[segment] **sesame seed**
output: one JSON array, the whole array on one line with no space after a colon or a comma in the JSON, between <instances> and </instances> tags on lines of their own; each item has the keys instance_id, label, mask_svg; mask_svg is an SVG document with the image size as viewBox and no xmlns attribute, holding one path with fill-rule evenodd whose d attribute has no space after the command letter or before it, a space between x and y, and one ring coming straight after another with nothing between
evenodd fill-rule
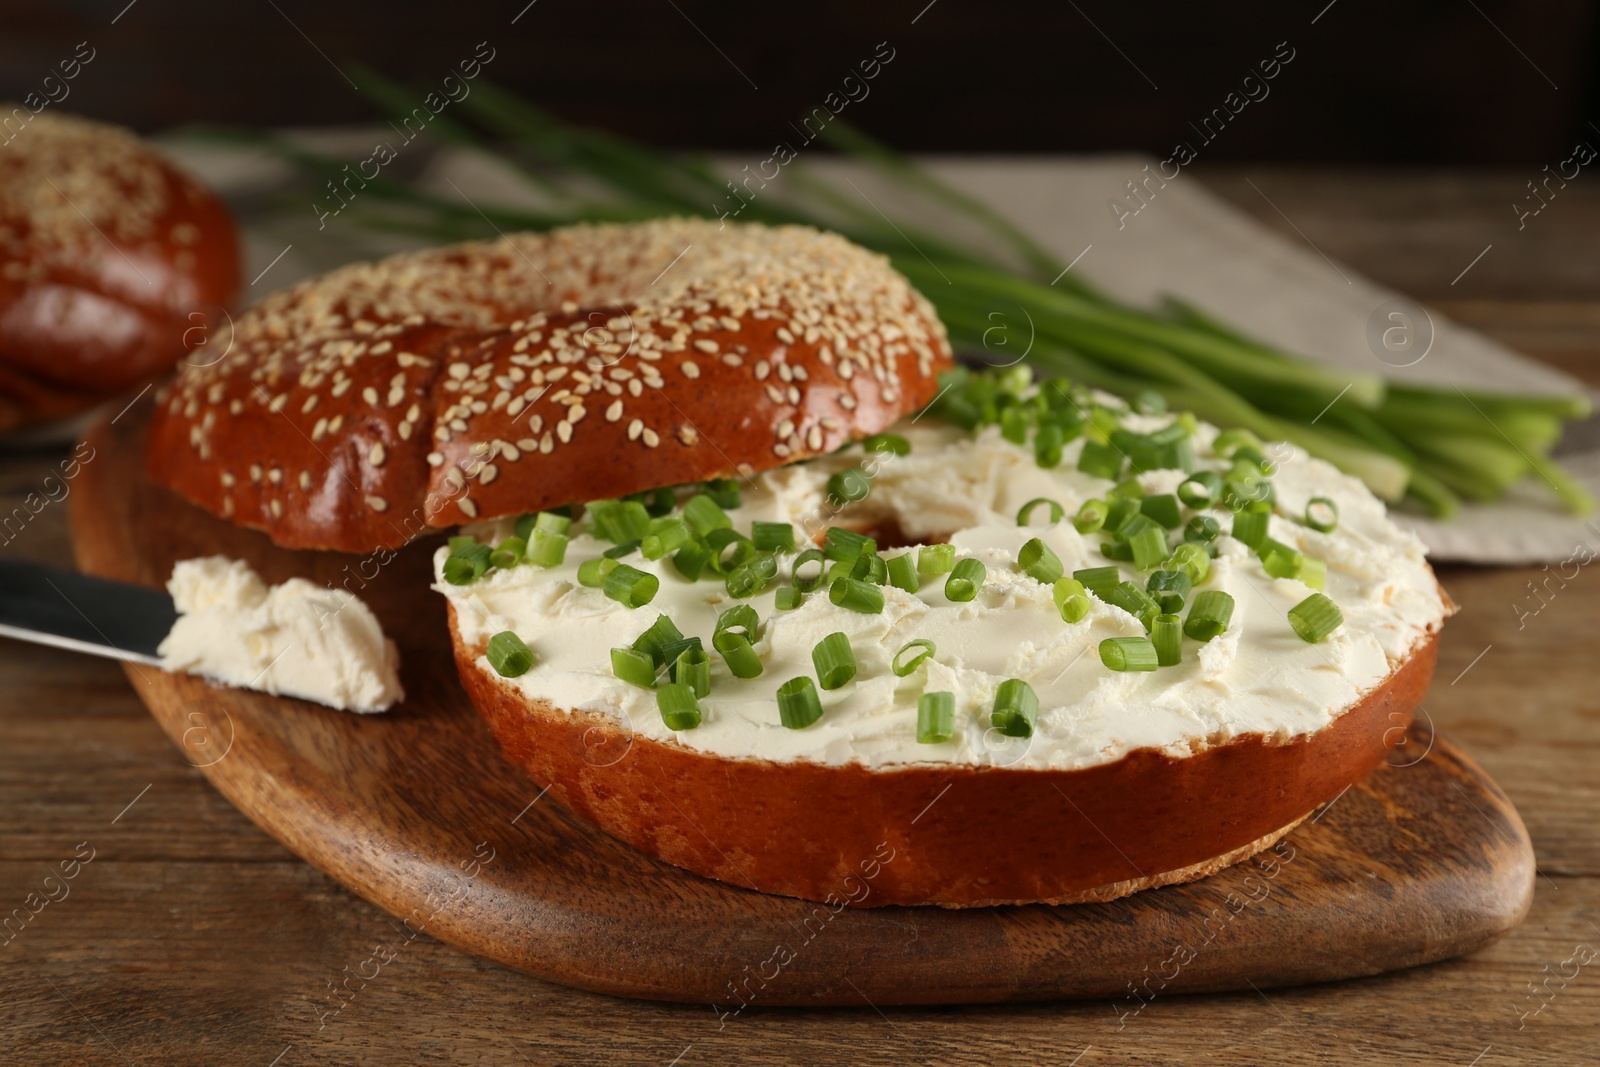
<instances>
[{"instance_id":1,"label":"sesame seed","mask_svg":"<svg viewBox=\"0 0 1600 1067\"><path fill-rule=\"evenodd\" d=\"M641 438L646 447L655 448L659 443L659 437L655 431L649 428L646 428L642 431Z\"/></svg>"},{"instance_id":2,"label":"sesame seed","mask_svg":"<svg viewBox=\"0 0 1600 1067\"><path fill-rule=\"evenodd\" d=\"M692 379L698 379L700 375L699 367L693 361L685 360L680 364L680 368L685 377Z\"/></svg>"},{"instance_id":3,"label":"sesame seed","mask_svg":"<svg viewBox=\"0 0 1600 1067\"><path fill-rule=\"evenodd\" d=\"M470 518L476 518L479 512L477 505L473 501L468 498L463 497L459 502L459 506L461 511Z\"/></svg>"},{"instance_id":4,"label":"sesame seed","mask_svg":"<svg viewBox=\"0 0 1600 1067\"><path fill-rule=\"evenodd\" d=\"M367 505L373 510L379 512L383 512L387 510L388 504L384 497L369 494L366 498Z\"/></svg>"},{"instance_id":5,"label":"sesame seed","mask_svg":"<svg viewBox=\"0 0 1600 1067\"><path fill-rule=\"evenodd\" d=\"M623 412L623 400L617 399L606 408L605 415L606 422L615 422L619 420Z\"/></svg>"},{"instance_id":6,"label":"sesame seed","mask_svg":"<svg viewBox=\"0 0 1600 1067\"><path fill-rule=\"evenodd\" d=\"M368 457L369 463L373 466L382 466L386 458L386 450L382 442L372 444Z\"/></svg>"},{"instance_id":7,"label":"sesame seed","mask_svg":"<svg viewBox=\"0 0 1600 1067\"><path fill-rule=\"evenodd\" d=\"M715 354L719 351L719 347L716 341L706 338L702 338L694 341L694 347L705 353L711 354Z\"/></svg>"}]
</instances>

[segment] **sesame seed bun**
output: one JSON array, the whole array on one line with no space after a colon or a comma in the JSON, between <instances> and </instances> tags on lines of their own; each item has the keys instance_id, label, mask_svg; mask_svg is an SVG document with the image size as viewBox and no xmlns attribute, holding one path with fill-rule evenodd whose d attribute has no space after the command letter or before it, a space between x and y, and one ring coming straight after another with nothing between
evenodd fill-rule
<instances>
[{"instance_id":1,"label":"sesame seed bun","mask_svg":"<svg viewBox=\"0 0 1600 1067\"><path fill-rule=\"evenodd\" d=\"M764 469L826 453L883 428L930 401L951 358L945 332L928 303L883 259L837 236L801 227L772 228L680 219L633 225L586 226L429 250L346 267L272 296L236 320L227 355L209 366L186 366L160 398L148 456L153 477L213 514L260 529L284 547L366 551L397 546L431 528Z\"/></svg>"},{"instance_id":2,"label":"sesame seed bun","mask_svg":"<svg viewBox=\"0 0 1600 1067\"><path fill-rule=\"evenodd\" d=\"M233 222L216 198L125 130L49 111L33 115L21 105L0 105L7 141L0 150L0 432L78 411L146 381L207 341L239 286L239 247Z\"/></svg>"}]
</instances>

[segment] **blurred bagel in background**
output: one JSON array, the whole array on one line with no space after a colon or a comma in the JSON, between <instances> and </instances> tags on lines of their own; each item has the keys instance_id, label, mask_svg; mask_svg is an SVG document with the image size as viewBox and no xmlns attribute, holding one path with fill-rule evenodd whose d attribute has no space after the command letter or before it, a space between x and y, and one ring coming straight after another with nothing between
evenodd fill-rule
<instances>
[{"instance_id":1,"label":"blurred bagel in background","mask_svg":"<svg viewBox=\"0 0 1600 1067\"><path fill-rule=\"evenodd\" d=\"M72 116L43 112L18 127L7 123L8 139L0 144L0 434L77 412L150 379L202 345L233 302L239 286L240 248L234 222L216 197L126 130ZM0 121L28 110L20 105L0 105Z\"/></svg>"}]
</instances>

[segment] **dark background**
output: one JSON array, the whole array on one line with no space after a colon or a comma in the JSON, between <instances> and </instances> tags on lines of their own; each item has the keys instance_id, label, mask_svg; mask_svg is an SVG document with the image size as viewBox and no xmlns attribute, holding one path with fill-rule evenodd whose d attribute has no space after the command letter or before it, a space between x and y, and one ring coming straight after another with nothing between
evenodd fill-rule
<instances>
[{"instance_id":1,"label":"dark background","mask_svg":"<svg viewBox=\"0 0 1600 1067\"><path fill-rule=\"evenodd\" d=\"M919 0L732 3L660 0L595 3L560 0L433 0L115 0L25 0L0 4L0 100L24 96L84 39L98 52L60 107L150 131L188 122L307 126L364 122L380 115L371 95L351 87L363 62L397 78L431 88L484 39L498 53L484 74L563 116L661 144L714 148L768 148L886 39L896 55L845 116L898 147L923 151L1046 152L1134 147L1165 154L1282 40L1297 53L1261 102L1249 105L1204 152L1209 159L1379 163L1554 164L1579 137L1600 137L1594 57L1600 40L1593 4L1579 0L1438 0L1207 4L1117 3L1106 0L982 4L969 0Z\"/></svg>"}]
</instances>

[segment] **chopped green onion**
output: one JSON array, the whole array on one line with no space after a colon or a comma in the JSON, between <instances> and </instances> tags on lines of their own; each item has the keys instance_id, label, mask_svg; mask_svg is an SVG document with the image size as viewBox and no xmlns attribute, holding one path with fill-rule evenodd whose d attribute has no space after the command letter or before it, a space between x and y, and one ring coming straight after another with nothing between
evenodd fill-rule
<instances>
[{"instance_id":1,"label":"chopped green onion","mask_svg":"<svg viewBox=\"0 0 1600 1067\"><path fill-rule=\"evenodd\" d=\"M1229 459L1239 447L1250 447L1260 452L1263 447L1261 440L1251 431L1241 428L1232 428L1221 431L1215 438L1212 449L1216 455Z\"/></svg>"},{"instance_id":2,"label":"chopped green onion","mask_svg":"<svg viewBox=\"0 0 1600 1067\"><path fill-rule=\"evenodd\" d=\"M468 548L479 544L477 538L469 535L459 535L448 538L448 547L452 556Z\"/></svg>"},{"instance_id":3,"label":"chopped green onion","mask_svg":"<svg viewBox=\"0 0 1600 1067\"><path fill-rule=\"evenodd\" d=\"M849 566L849 577L879 585L885 584L887 578L887 565L885 560L874 551L865 551Z\"/></svg>"},{"instance_id":4,"label":"chopped green onion","mask_svg":"<svg viewBox=\"0 0 1600 1067\"><path fill-rule=\"evenodd\" d=\"M856 675L857 665L847 636L841 632L834 632L823 638L812 650L812 660L819 683L824 690L835 690L849 682Z\"/></svg>"},{"instance_id":5,"label":"chopped green onion","mask_svg":"<svg viewBox=\"0 0 1600 1067\"><path fill-rule=\"evenodd\" d=\"M604 557L615 560L620 560L640 548L642 541L636 539L617 544L602 553Z\"/></svg>"},{"instance_id":6,"label":"chopped green onion","mask_svg":"<svg viewBox=\"0 0 1600 1067\"><path fill-rule=\"evenodd\" d=\"M624 564L617 564L604 576L603 589L605 595L629 608L642 607L653 599L659 588L659 580L655 575Z\"/></svg>"},{"instance_id":7,"label":"chopped green onion","mask_svg":"<svg viewBox=\"0 0 1600 1067\"><path fill-rule=\"evenodd\" d=\"M1165 415L1167 411L1167 398L1152 389L1147 389L1141 393L1135 393L1132 400L1133 410L1142 415Z\"/></svg>"},{"instance_id":8,"label":"chopped green onion","mask_svg":"<svg viewBox=\"0 0 1600 1067\"><path fill-rule=\"evenodd\" d=\"M738 678L752 678L760 675L763 670L763 665L753 649L750 640L743 634L729 630L716 632L713 638L712 643L715 650L722 656L732 675Z\"/></svg>"},{"instance_id":9,"label":"chopped green onion","mask_svg":"<svg viewBox=\"0 0 1600 1067\"><path fill-rule=\"evenodd\" d=\"M1146 494L1142 483L1136 477L1124 480L1111 488L1107 494L1108 498L1123 497L1138 501L1142 501Z\"/></svg>"},{"instance_id":10,"label":"chopped green onion","mask_svg":"<svg viewBox=\"0 0 1600 1067\"><path fill-rule=\"evenodd\" d=\"M1062 577L1054 583L1052 591L1053 600L1063 620L1069 623L1078 622L1088 614L1091 606L1083 584L1075 578Z\"/></svg>"},{"instance_id":11,"label":"chopped green onion","mask_svg":"<svg viewBox=\"0 0 1600 1067\"><path fill-rule=\"evenodd\" d=\"M1271 505L1263 501L1251 501L1233 515L1232 536L1254 550L1267 538L1271 509Z\"/></svg>"},{"instance_id":12,"label":"chopped green onion","mask_svg":"<svg viewBox=\"0 0 1600 1067\"><path fill-rule=\"evenodd\" d=\"M1192 580L1188 572L1181 570L1156 570L1150 577L1146 589L1158 603L1163 613L1174 614L1181 610L1192 589Z\"/></svg>"},{"instance_id":13,"label":"chopped green onion","mask_svg":"<svg viewBox=\"0 0 1600 1067\"><path fill-rule=\"evenodd\" d=\"M955 696L952 692L924 692L919 696L917 704L917 743L939 743L951 740L954 733Z\"/></svg>"},{"instance_id":14,"label":"chopped green onion","mask_svg":"<svg viewBox=\"0 0 1600 1067\"><path fill-rule=\"evenodd\" d=\"M793 729L799 729L809 726L821 717L823 709L815 686L810 678L802 675L785 682L778 688L776 696L780 719L783 726Z\"/></svg>"},{"instance_id":15,"label":"chopped green onion","mask_svg":"<svg viewBox=\"0 0 1600 1067\"><path fill-rule=\"evenodd\" d=\"M470 544L463 544L458 548L453 542L457 539L452 539L452 551L443 564L443 576L448 583L455 585L464 585L472 583L482 576L489 569L492 553L491 548L472 539Z\"/></svg>"},{"instance_id":16,"label":"chopped green onion","mask_svg":"<svg viewBox=\"0 0 1600 1067\"><path fill-rule=\"evenodd\" d=\"M672 675L674 683L689 685L696 697L705 697L710 692L710 658L703 648L697 646L688 648L681 652L673 666Z\"/></svg>"},{"instance_id":17,"label":"chopped green onion","mask_svg":"<svg viewBox=\"0 0 1600 1067\"><path fill-rule=\"evenodd\" d=\"M1109 513L1109 505L1102 499L1089 499L1081 505L1074 517L1073 523L1076 530L1083 535L1101 530L1106 524Z\"/></svg>"},{"instance_id":18,"label":"chopped green onion","mask_svg":"<svg viewBox=\"0 0 1600 1067\"><path fill-rule=\"evenodd\" d=\"M1106 541L1100 547L1101 554L1106 558L1123 562L1132 562L1134 557L1131 547L1124 542L1112 541Z\"/></svg>"},{"instance_id":19,"label":"chopped green onion","mask_svg":"<svg viewBox=\"0 0 1600 1067\"><path fill-rule=\"evenodd\" d=\"M657 691L657 703L663 722L669 729L677 731L695 728L701 724L702 715L696 695L690 685L682 683L663 684Z\"/></svg>"},{"instance_id":20,"label":"chopped green onion","mask_svg":"<svg viewBox=\"0 0 1600 1067\"><path fill-rule=\"evenodd\" d=\"M491 565L498 568L507 568L516 566L523 560L527 546L523 538L513 536L502 540L491 555L490 560Z\"/></svg>"},{"instance_id":21,"label":"chopped green onion","mask_svg":"<svg viewBox=\"0 0 1600 1067\"><path fill-rule=\"evenodd\" d=\"M1085 440L1076 468L1081 472L1115 481L1119 478L1124 457L1116 447L1109 444L1102 444L1092 440Z\"/></svg>"},{"instance_id":22,"label":"chopped green onion","mask_svg":"<svg viewBox=\"0 0 1600 1067\"><path fill-rule=\"evenodd\" d=\"M1153 519L1167 529L1175 529L1182 525L1181 505L1178 497L1172 494L1162 494L1145 498L1141 503L1141 510L1143 514Z\"/></svg>"},{"instance_id":23,"label":"chopped green onion","mask_svg":"<svg viewBox=\"0 0 1600 1067\"><path fill-rule=\"evenodd\" d=\"M1183 624L1178 615L1171 613L1164 613L1157 616L1151 629L1151 642L1156 652L1159 666L1174 666L1180 662L1183 632Z\"/></svg>"},{"instance_id":24,"label":"chopped green onion","mask_svg":"<svg viewBox=\"0 0 1600 1067\"><path fill-rule=\"evenodd\" d=\"M794 530L791 524L784 522L768 522L759 520L752 523L752 540L758 549L770 551L793 552L796 546Z\"/></svg>"},{"instance_id":25,"label":"chopped green onion","mask_svg":"<svg viewBox=\"0 0 1600 1067\"><path fill-rule=\"evenodd\" d=\"M1113 493L1108 498L1108 510L1104 529L1108 532L1119 533L1136 516L1141 515L1139 499Z\"/></svg>"},{"instance_id":26,"label":"chopped green onion","mask_svg":"<svg viewBox=\"0 0 1600 1067\"><path fill-rule=\"evenodd\" d=\"M857 466L836 472L827 481L827 491L829 502L835 507L841 507L864 500L871 492L871 477Z\"/></svg>"},{"instance_id":27,"label":"chopped green onion","mask_svg":"<svg viewBox=\"0 0 1600 1067\"><path fill-rule=\"evenodd\" d=\"M738 481L732 478L711 479L703 483L702 490L708 496L720 507L726 509L735 509L741 505L741 495Z\"/></svg>"},{"instance_id":28,"label":"chopped green onion","mask_svg":"<svg viewBox=\"0 0 1600 1067\"><path fill-rule=\"evenodd\" d=\"M572 520L569 515L553 511L546 510L538 512L534 519L532 529L536 531L542 531L565 535L569 535Z\"/></svg>"},{"instance_id":29,"label":"chopped green onion","mask_svg":"<svg viewBox=\"0 0 1600 1067\"><path fill-rule=\"evenodd\" d=\"M684 636L668 616L661 613L656 620L632 644L632 649L649 655L655 667L659 668L667 664L666 649L685 640Z\"/></svg>"},{"instance_id":30,"label":"chopped green onion","mask_svg":"<svg viewBox=\"0 0 1600 1067\"><path fill-rule=\"evenodd\" d=\"M905 437L887 432L868 436L862 442L862 447L869 452L891 453L897 456L905 456L911 452L911 444Z\"/></svg>"},{"instance_id":31,"label":"chopped green onion","mask_svg":"<svg viewBox=\"0 0 1600 1067\"><path fill-rule=\"evenodd\" d=\"M509 630L494 634L488 641L486 655L493 669L504 678L517 677L527 672L533 664L533 653L517 634Z\"/></svg>"},{"instance_id":32,"label":"chopped green onion","mask_svg":"<svg viewBox=\"0 0 1600 1067\"><path fill-rule=\"evenodd\" d=\"M641 552L648 560L658 560L688 544L693 536L686 522L681 516L670 515L653 519L648 532L641 542Z\"/></svg>"},{"instance_id":33,"label":"chopped green onion","mask_svg":"<svg viewBox=\"0 0 1600 1067\"><path fill-rule=\"evenodd\" d=\"M1209 515L1196 515L1185 525L1183 537L1185 542L1205 545L1214 542L1221 532L1220 524L1215 518Z\"/></svg>"},{"instance_id":34,"label":"chopped green onion","mask_svg":"<svg viewBox=\"0 0 1600 1067\"><path fill-rule=\"evenodd\" d=\"M1064 575L1063 564L1058 556L1040 538L1032 538L1022 546L1018 556L1019 569L1043 584L1051 584Z\"/></svg>"},{"instance_id":35,"label":"chopped green onion","mask_svg":"<svg viewBox=\"0 0 1600 1067\"><path fill-rule=\"evenodd\" d=\"M1153 619L1160 611L1160 604L1142 588L1132 581L1122 581L1106 592L1103 599L1108 603L1121 608L1140 621L1148 630Z\"/></svg>"},{"instance_id":36,"label":"chopped green onion","mask_svg":"<svg viewBox=\"0 0 1600 1067\"><path fill-rule=\"evenodd\" d=\"M972 601L986 577L986 568L982 562L968 556L955 564L945 585L945 595L949 600L959 602Z\"/></svg>"},{"instance_id":37,"label":"chopped green onion","mask_svg":"<svg viewBox=\"0 0 1600 1067\"><path fill-rule=\"evenodd\" d=\"M921 579L910 551L886 560L888 584L913 594L920 590Z\"/></svg>"},{"instance_id":38,"label":"chopped green onion","mask_svg":"<svg viewBox=\"0 0 1600 1067\"><path fill-rule=\"evenodd\" d=\"M1160 664L1157 652L1149 637L1118 637L1103 640L1099 643L1098 652L1102 663L1111 670L1121 672L1146 672L1156 670Z\"/></svg>"},{"instance_id":39,"label":"chopped green onion","mask_svg":"<svg viewBox=\"0 0 1600 1067\"><path fill-rule=\"evenodd\" d=\"M1028 737L1032 735L1037 718L1038 700L1036 693L1024 680L1012 678L1002 682L997 690L991 715L991 725L1005 736Z\"/></svg>"},{"instance_id":40,"label":"chopped green onion","mask_svg":"<svg viewBox=\"0 0 1600 1067\"><path fill-rule=\"evenodd\" d=\"M1305 513L1305 524L1315 530L1326 533L1334 530L1338 523L1338 509L1335 502L1325 497L1315 497L1308 502Z\"/></svg>"},{"instance_id":41,"label":"chopped green onion","mask_svg":"<svg viewBox=\"0 0 1600 1067\"><path fill-rule=\"evenodd\" d=\"M688 581L697 581L711 563L712 553L708 546L698 541L690 541L679 549L673 556L673 567Z\"/></svg>"},{"instance_id":42,"label":"chopped green onion","mask_svg":"<svg viewBox=\"0 0 1600 1067\"><path fill-rule=\"evenodd\" d=\"M836 561L841 560L854 560L862 551L869 550L876 551L876 540L866 535L843 527L830 527L824 535L823 551L827 559Z\"/></svg>"},{"instance_id":43,"label":"chopped green onion","mask_svg":"<svg viewBox=\"0 0 1600 1067\"><path fill-rule=\"evenodd\" d=\"M1165 531L1158 524L1142 530L1130 537L1128 543L1133 555L1133 561L1137 569L1144 571L1155 567L1166 559L1170 553Z\"/></svg>"},{"instance_id":44,"label":"chopped green onion","mask_svg":"<svg viewBox=\"0 0 1600 1067\"><path fill-rule=\"evenodd\" d=\"M730 528L721 528L710 531L705 537L705 545L710 551L710 565L713 571L719 574L726 575L754 556L757 551L750 539Z\"/></svg>"},{"instance_id":45,"label":"chopped green onion","mask_svg":"<svg viewBox=\"0 0 1600 1067\"><path fill-rule=\"evenodd\" d=\"M791 569L791 580L797 592L807 593L819 588L825 579L826 557L821 549L807 549L796 557ZM817 574L809 578L801 577L801 568L812 563L818 564Z\"/></svg>"},{"instance_id":46,"label":"chopped green onion","mask_svg":"<svg viewBox=\"0 0 1600 1067\"><path fill-rule=\"evenodd\" d=\"M1302 554L1299 561L1299 567L1294 577L1309 587L1319 590L1325 589L1327 569L1324 561L1318 558L1307 556Z\"/></svg>"},{"instance_id":47,"label":"chopped green onion","mask_svg":"<svg viewBox=\"0 0 1600 1067\"><path fill-rule=\"evenodd\" d=\"M758 635L760 622L759 616L753 607L747 604L740 604L726 609L719 614L714 625L714 634L726 631L741 633L753 642Z\"/></svg>"},{"instance_id":48,"label":"chopped green onion","mask_svg":"<svg viewBox=\"0 0 1600 1067\"><path fill-rule=\"evenodd\" d=\"M697 636L690 636L667 644L661 649L663 662L668 666L669 681L679 681L684 680L677 677L677 665L684 652L693 649L703 650L701 639Z\"/></svg>"},{"instance_id":49,"label":"chopped green onion","mask_svg":"<svg viewBox=\"0 0 1600 1067\"><path fill-rule=\"evenodd\" d=\"M1293 578L1299 573L1302 554L1292 547L1269 537L1264 538L1257 550L1257 554L1269 576L1276 578Z\"/></svg>"},{"instance_id":50,"label":"chopped green onion","mask_svg":"<svg viewBox=\"0 0 1600 1067\"><path fill-rule=\"evenodd\" d=\"M1106 599L1106 594L1121 581L1120 571L1114 566L1079 569L1073 572L1072 577L1102 600Z\"/></svg>"},{"instance_id":51,"label":"chopped green onion","mask_svg":"<svg viewBox=\"0 0 1600 1067\"><path fill-rule=\"evenodd\" d=\"M949 544L923 545L918 552L917 567L919 574L926 578L948 573L953 569L955 561L955 547Z\"/></svg>"},{"instance_id":52,"label":"chopped green onion","mask_svg":"<svg viewBox=\"0 0 1600 1067\"><path fill-rule=\"evenodd\" d=\"M768 552L758 552L727 573L725 587L729 595L737 599L743 599L754 595L765 589L777 576L778 566L775 554Z\"/></svg>"},{"instance_id":53,"label":"chopped green onion","mask_svg":"<svg viewBox=\"0 0 1600 1067\"><path fill-rule=\"evenodd\" d=\"M1200 471L1192 475L1177 488L1177 496L1182 503L1193 508L1204 508L1216 503L1221 493L1223 484L1220 476L1213 471Z\"/></svg>"},{"instance_id":54,"label":"chopped green onion","mask_svg":"<svg viewBox=\"0 0 1600 1067\"><path fill-rule=\"evenodd\" d=\"M1343 623L1342 611L1329 597L1319 592L1311 595L1288 611L1288 620L1295 631L1305 642L1318 643L1324 639Z\"/></svg>"},{"instance_id":55,"label":"chopped green onion","mask_svg":"<svg viewBox=\"0 0 1600 1067\"><path fill-rule=\"evenodd\" d=\"M833 604L858 613L869 614L882 613L885 601L881 588L869 582L843 576L833 581L829 588L829 599ZM833 688L825 685L824 688Z\"/></svg>"},{"instance_id":56,"label":"chopped green onion","mask_svg":"<svg viewBox=\"0 0 1600 1067\"><path fill-rule=\"evenodd\" d=\"M731 528L732 521L712 497L703 493L691 497L683 506L683 517L691 529L701 537L706 537L712 530Z\"/></svg>"},{"instance_id":57,"label":"chopped green onion","mask_svg":"<svg viewBox=\"0 0 1600 1067\"><path fill-rule=\"evenodd\" d=\"M632 648L617 647L610 650L610 657L613 674L619 679L644 688L654 688L656 668L652 657L646 652Z\"/></svg>"},{"instance_id":58,"label":"chopped green onion","mask_svg":"<svg viewBox=\"0 0 1600 1067\"><path fill-rule=\"evenodd\" d=\"M659 487L659 488L628 495L623 499L640 502L652 518L664 516L673 511L677 505L676 492L670 487Z\"/></svg>"},{"instance_id":59,"label":"chopped green onion","mask_svg":"<svg viewBox=\"0 0 1600 1067\"><path fill-rule=\"evenodd\" d=\"M589 588L600 588L604 586L607 578L612 570L622 565L615 560L603 556L585 561L578 567L577 578L580 584Z\"/></svg>"},{"instance_id":60,"label":"chopped green onion","mask_svg":"<svg viewBox=\"0 0 1600 1067\"><path fill-rule=\"evenodd\" d=\"M805 599L805 593L799 589L792 586L785 586L776 591L775 598L775 605L778 610L793 610L801 606Z\"/></svg>"},{"instance_id":61,"label":"chopped green onion","mask_svg":"<svg viewBox=\"0 0 1600 1067\"><path fill-rule=\"evenodd\" d=\"M561 533L539 529L535 526L531 545L525 557L528 562L543 567L553 567L563 563L569 537Z\"/></svg>"},{"instance_id":62,"label":"chopped green onion","mask_svg":"<svg viewBox=\"0 0 1600 1067\"><path fill-rule=\"evenodd\" d=\"M1053 525L1060 522L1065 514L1063 506L1058 502L1050 498L1038 497L1026 502L1017 513L1017 526L1029 526L1033 510L1042 505L1047 507L1050 518L1048 524Z\"/></svg>"},{"instance_id":63,"label":"chopped green onion","mask_svg":"<svg viewBox=\"0 0 1600 1067\"><path fill-rule=\"evenodd\" d=\"M585 505L595 535L604 540L619 542L641 539L649 531L650 517L643 504L636 501L598 500Z\"/></svg>"},{"instance_id":64,"label":"chopped green onion","mask_svg":"<svg viewBox=\"0 0 1600 1067\"><path fill-rule=\"evenodd\" d=\"M1159 522L1144 514L1136 506L1114 530L1109 531L1114 539L1124 542L1130 541L1135 535L1148 531L1158 531L1164 535L1165 529Z\"/></svg>"},{"instance_id":65,"label":"chopped green onion","mask_svg":"<svg viewBox=\"0 0 1600 1067\"><path fill-rule=\"evenodd\" d=\"M1061 465L1065 435L1061 426L1055 423L1045 423L1039 427L1035 434L1034 445L1036 465L1043 469L1053 469Z\"/></svg>"},{"instance_id":66,"label":"chopped green onion","mask_svg":"<svg viewBox=\"0 0 1600 1067\"><path fill-rule=\"evenodd\" d=\"M1217 590L1205 590L1195 594L1184 627L1184 633L1189 637L1201 642L1207 642L1225 632L1228 628L1234 608L1234 600L1230 594Z\"/></svg>"},{"instance_id":67,"label":"chopped green onion","mask_svg":"<svg viewBox=\"0 0 1600 1067\"><path fill-rule=\"evenodd\" d=\"M1168 561L1168 569L1182 570L1189 575L1192 585L1198 585L1204 582L1209 573L1211 565L1210 557L1205 548L1195 543L1185 543L1177 546Z\"/></svg>"},{"instance_id":68,"label":"chopped green onion","mask_svg":"<svg viewBox=\"0 0 1600 1067\"><path fill-rule=\"evenodd\" d=\"M1004 439L1020 445L1026 442L1027 434L1031 424L1030 413L1023 407L1013 406L1002 410L1000 418L1001 435Z\"/></svg>"},{"instance_id":69,"label":"chopped green onion","mask_svg":"<svg viewBox=\"0 0 1600 1067\"><path fill-rule=\"evenodd\" d=\"M925 639L913 639L902 646L891 660L891 669L893 674L898 677L908 676L925 661L935 655L937 649L933 641ZM901 660L908 651L917 650L916 654L906 661Z\"/></svg>"}]
</instances>

